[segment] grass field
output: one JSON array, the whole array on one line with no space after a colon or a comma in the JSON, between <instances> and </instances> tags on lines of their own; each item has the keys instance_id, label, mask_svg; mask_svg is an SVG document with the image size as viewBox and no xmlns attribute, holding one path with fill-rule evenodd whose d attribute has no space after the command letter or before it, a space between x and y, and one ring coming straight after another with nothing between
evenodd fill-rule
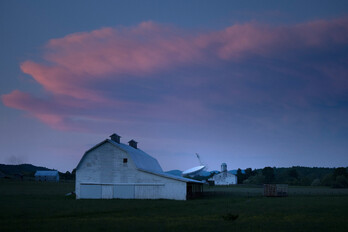
<instances>
[{"instance_id":1,"label":"grass field","mask_svg":"<svg viewBox=\"0 0 348 232\"><path fill-rule=\"evenodd\" d=\"M157 200L76 200L71 197L65 197L66 193L73 191L75 183L45 183L10 181L0 181L0 232L15 231L65 231L182 231L214 231L218 230L235 231L348 231L348 190L335 190L321 187L295 188L289 188L290 196L285 198L265 198L259 194L262 189L255 187L243 187L237 186L226 188L212 187L206 187L205 192L223 192L223 194L211 195L198 199L187 201Z\"/></svg>"}]
</instances>

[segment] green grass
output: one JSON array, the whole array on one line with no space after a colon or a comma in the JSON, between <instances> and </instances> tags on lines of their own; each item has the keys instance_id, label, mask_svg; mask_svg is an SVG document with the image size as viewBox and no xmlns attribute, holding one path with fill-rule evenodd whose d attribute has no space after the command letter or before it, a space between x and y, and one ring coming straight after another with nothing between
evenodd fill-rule
<instances>
[{"instance_id":1,"label":"green grass","mask_svg":"<svg viewBox=\"0 0 348 232\"><path fill-rule=\"evenodd\" d=\"M207 188L206 191L230 191L231 195L221 195L186 201L158 200L76 200L70 197L65 197L66 193L74 190L74 183L46 183L2 181L0 185L0 232L13 231L76 231L196 231L214 231L218 230L233 231L348 231L348 195L341 194L332 194L328 188L304 188L298 187L293 189L302 194L295 194L285 198L270 198L244 193L261 190L260 188L235 186L230 188ZM304 194L308 192L317 194ZM239 215L235 220L235 215Z\"/></svg>"},{"instance_id":2,"label":"green grass","mask_svg":"<svg viewBox=\"0 0 348 232\"><path fill-rule=\"evenodd\" d=\"M226 195L231 196L263 196L263 185L233 185L231 186L204 186L204 192L208 194L214 196ZM337 189L321 186L288 186L288 192L290 196L331 196L348 195L348 188Z\"/></svg>"}]
</instances>

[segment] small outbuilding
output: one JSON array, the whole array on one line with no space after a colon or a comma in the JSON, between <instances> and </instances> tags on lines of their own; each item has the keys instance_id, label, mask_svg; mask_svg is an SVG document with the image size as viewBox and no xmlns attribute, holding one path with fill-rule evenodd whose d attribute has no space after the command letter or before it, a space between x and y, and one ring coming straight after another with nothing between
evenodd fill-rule
<instances>
[{"instance_id":1,"label":"small outbuilding","mask_svg":"<svg viewBox=\"0 0 348 232\"><path fill-rule=\"evenodd\" d=\"M264 184L264 196L271 197L284 197L288 196L288 185L286 184Z\"/></svg>"},{"instance_id":2,"label":"small outbuilding","mask_svg":"<svg viewBox=\"0 0 348 232\"><path fill-rule=\"evenodd\" d=\"M201 193L203 186L202 182L191 179L164 173L157 160L137 147L137 142L133 140L129 141L127 145L120 142L120 136L113 134L110 138L105 140L86 151L76 168L76 199L110 199L114 198L129 199L164 199L185 200Z\"/></svg>"},{"instance_id":3,"label":"small outbuilding","mask_svg":"<svg viewBox=\"0 0 348 232\"><path fill-rule=\"evenodd\" d=\"M38 181L44 181L59 182L59 172L57 171L36 171L35 176L35 180Z\"/></svg>"},{"instance_id":4,"label":"small outbuilding","mask_svg":"<svg viewBox=\"0 0 348 232\"><path fill-rule=\"evenodd\" d=\"M237 184L237 176L231 173L227 172L227 165L226 163L222 163L221 167L221 171L220 173L213 176L212 178L214 182L215 185L232 185Z\"/></svg>"}]
</instances>

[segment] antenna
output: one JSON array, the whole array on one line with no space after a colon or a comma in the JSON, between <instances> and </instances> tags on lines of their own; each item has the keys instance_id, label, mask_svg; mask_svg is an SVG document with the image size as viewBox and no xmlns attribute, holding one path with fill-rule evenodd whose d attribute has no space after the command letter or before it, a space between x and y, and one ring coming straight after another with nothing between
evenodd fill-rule
<instances>
[{"instance_id":1,"label":"antenna","mask_svg":"<svg viewBox=\"0 0 348 232\"><path fill-rule=\"evenodd\" d=\"M204 166L203 165L202 162L198 153L195 153L199 161L200 165Z\"/></svg>"},{"instance_id":2,"label":"antenna","mask_svg":"<svg viewBox=\"0 0 348 232\"><path fill-rule=\"evenodd\" d=\"M196 156L199 161L199 162L201 166L194 167L187 170L182 173L182 176L187 177L192 177L196 175L200 175L199 174L202 170L206 170L206 166L204 165L203 164L198 153L195 153Z\"/></svg>"}]
</instances>

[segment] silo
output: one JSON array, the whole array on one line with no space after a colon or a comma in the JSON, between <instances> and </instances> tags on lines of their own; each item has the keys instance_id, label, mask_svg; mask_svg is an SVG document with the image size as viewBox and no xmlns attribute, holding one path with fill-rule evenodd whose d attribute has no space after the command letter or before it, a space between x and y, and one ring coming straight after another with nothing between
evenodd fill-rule
<instances>
[{"instance_id":1,"label":"silo","mask_svg":"<svg viewBox=\"0 0 348 232\"><path fill-rule=\"evenodd\" d=\"M227 164L226 163L222 163L221 166L221 172L227 172Z\"/></svg>"}]
</instances>

